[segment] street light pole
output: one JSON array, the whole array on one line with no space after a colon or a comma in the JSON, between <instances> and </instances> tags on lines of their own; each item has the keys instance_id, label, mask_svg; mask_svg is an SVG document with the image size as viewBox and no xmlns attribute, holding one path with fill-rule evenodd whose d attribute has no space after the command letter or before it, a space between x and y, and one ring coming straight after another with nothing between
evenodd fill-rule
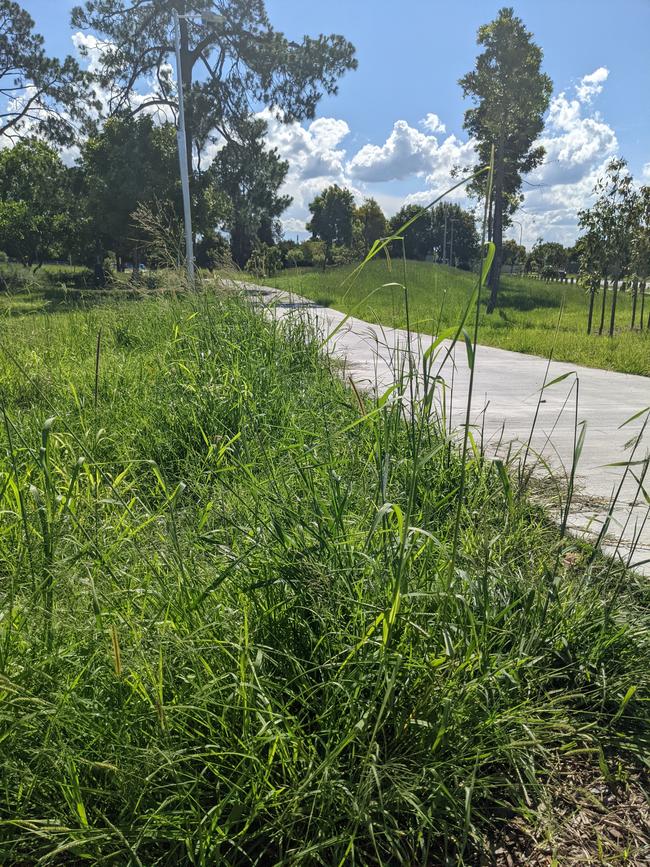
<instances>
[{"instance_id":1,"label":"street light pole","mask_svg":"<svg viewBox=\"0 0 650 867\"><path fill-rule=\"evenodd\" d=\"M178 11L174 9L176 63L177 72L178 107L179 115L177 136L183 201L187 276L189 286L192 290L195 285L194 255L188 159L185 121L184 94L182 69L180 19Z\"/></svg>"},{"instance_id":2,"label":"street light pole","mask_svg":"<svg viewBox=\"0 0 650 867\"><path fill-rule=\"evenodd\" d=\"M189 158L187 146L185 116L183 77L182 70L180 17L186 20L187 16L181 16L174 7L173 12L175 28L175 44L179 118L177 136L183 201L186 250L186 263L188 283L190 288L195 288L195 271L190 189L189 166ZM214 12L206 11L200 16L204 24L218 25L224 22L224 17Z\"/></svg>"},{"instance_id":3,"label":"street light pole","mask_svg":"<svg viewBox=\"0 0 650 867\"><path fill-rule=\"evenodd\" d=\"M523 228L523 224L521 221L515 220L511 220L511 222L516 224L519 225L520 229L520 239L519 244L520 248L522 246Z\"/></svg>"},{"instance_id":4,"label":"street light pole","mask_svg":"<svg viewBox=\"0 0 650 867\"><path fill-rule=\"evenodd\" d=\"M451 229L450 252L450 261L449 263L451 267L454 267L453 253L454 237L454 224L459 220L456 218L452 218L450 222L451 222Z\"/></svg>"},{"instance_id":5,"label":"street light pole","mask_svg":"<svg viewBox=\"0 0 650 867\"><path fill-rule=\"evenodd\" d=\"M445 211L444 230L443 245L442 264L444 265L446 264L447 242L447 228L448 216Z\"/></svg>"}]
</instances>

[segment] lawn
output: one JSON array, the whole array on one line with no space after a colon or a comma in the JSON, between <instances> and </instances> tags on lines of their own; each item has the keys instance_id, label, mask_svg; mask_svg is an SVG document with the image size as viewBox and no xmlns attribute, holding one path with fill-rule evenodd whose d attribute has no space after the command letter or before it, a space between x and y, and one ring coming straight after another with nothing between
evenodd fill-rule
<instances>
[{"instance_id":1,"label":"lawn","mask_svg":"<svg viewBox=\"0 0 650 867\"><path fill-rule=\"evenodd\" d=\"M647 584L563 536L498 467L473 450L466 463L425 405L405 420L399 400L366 401L344 386L304 325L268 321L237 297L212 291L204 295L116 300L93 306L62 301L45 312L0 316L0 862L8 864L221 865L469 865L505 844L520 863L586 864L584 853L612 864L635 858L644 813L623 809L641 792L637 769L647 756L650 625ZM588 813L597 791L609 806ZM575 833L567 829L567 815L580 817Z\"/></svg>"},{"instance_id":2,"label":"lawn","mask_svg":"<svg viewBox=\"0 0 650 867\"><path fill-rule=\"evenodd\" d=\"M650 330L630 332L632 302L629 293L619 293L616 318L616 335L612 337L586 334L588 299L584 291L575 285L543 282L529 278L505 276L499 307L492 315L485 314L485 300L480 328L480 343L546 357L552 353L556 359L583 365L650 376ZM403 264L397 260L390 269L384 261L371 262L353 281L346 279L353 269L348 267L323 272L315 269L289 270L262 282L292 291L367 320L391 326L405 327L404 291L397 287L379 288L389 283L404 282ZM470 273L433 264L409 261L406 270L412 328L430 334L457 324L475 284L475 277ZM596 300L595 325L599 325L601 294ZM609 325L610 292L607 299L606 330ZM650 315L650 294L646 299L645 319Z\"/></svg>"}]
</instances>

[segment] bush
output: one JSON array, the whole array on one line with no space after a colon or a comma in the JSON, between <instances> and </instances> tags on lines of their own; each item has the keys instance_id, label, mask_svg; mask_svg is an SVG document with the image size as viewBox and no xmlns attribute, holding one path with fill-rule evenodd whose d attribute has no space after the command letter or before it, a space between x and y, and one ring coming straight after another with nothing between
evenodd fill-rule
<instances>
[{"instance_id":1,"label":"bush","mask_svg":"<svg viewBox=\"0 0 650 867\"><path fill-rule=\"evenodd\" d=\"M274 276L282 267L282 254L278 247L262 244L255 249L246 265L246 271L254 275L259 278Z\"/></svg>"}]
</instances>

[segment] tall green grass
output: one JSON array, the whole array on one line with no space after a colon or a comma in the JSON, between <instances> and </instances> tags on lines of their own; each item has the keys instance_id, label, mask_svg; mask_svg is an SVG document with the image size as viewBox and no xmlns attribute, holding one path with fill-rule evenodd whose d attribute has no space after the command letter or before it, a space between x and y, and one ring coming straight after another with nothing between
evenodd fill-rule
<instances>
[{"instance_id":1,"label":"tall green grass","mask_svg":"<svg viewBox=\"0 0 650 867\"><path fill-rule=\"evenodd\" d=\"M3 385L0 466L0 766L0 859L6 863L297 865L467 864L489 848L496 828L516 815L531 821L547 772L561 761L594 764L611 774L619 756L648 754L648 588L562 536L541 510L518 496L501 467L485 459L473 438L464 462L431 398L417 398L407 414L408 366L392 391L368 400L345 386L306 323L266 318L238 297L207 295L126 302L0 320L0 378Z\"/></svg>"}]
</instances>

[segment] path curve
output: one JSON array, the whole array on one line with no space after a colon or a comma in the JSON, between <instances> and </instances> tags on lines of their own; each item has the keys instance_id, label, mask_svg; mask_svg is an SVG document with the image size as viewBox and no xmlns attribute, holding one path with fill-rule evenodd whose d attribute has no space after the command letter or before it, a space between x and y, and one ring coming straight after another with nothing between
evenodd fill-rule
<instances>
[{"instance_id":1,"label":"path curve","mask_svg":"<svg viewBox=\"0 0 650 867\"><path fill-rule=\"evenodd\" d=\"M642 462L628 468L611 465L632 460L629 442L641 435L644 415L622 427L628 419L650 406L650 378L557 362L550 363L542 357L479 345L476 356L472 422L478 430L483 429L487 451L504 455L519 449L528 442L542 385L568 373L567 378L545 389L531 445L533 455L540 453L558 477L569 477L574 445L576 381L579 394L577 420L586 424L584 444L576 475L576 492L568 523L572 533L594 541L606 521L614 493L623 482L602 547L638 570L650 575L650 506L633 475L643 472ZM409 348L418 370L422 368L422 354L433 342L430 336L368 323L337 311L291 293L257 285L240 283L241 289L281 317L306 316L323 334L329 334L344 323L329 344L333 355L344 362L346 377L351 377L359 388L382 392L394 383L396 366L408 357ZM464 344L458 346L442 375L448 383L453 379L452 420L457 429L464 423L470 373ZM650 423L632 458L640 462L650 457ZM650 495L650 470L645 479L645 488ZM538 470L543 470L543 464L537 459Z\"/></svg>"}]
</instances>

